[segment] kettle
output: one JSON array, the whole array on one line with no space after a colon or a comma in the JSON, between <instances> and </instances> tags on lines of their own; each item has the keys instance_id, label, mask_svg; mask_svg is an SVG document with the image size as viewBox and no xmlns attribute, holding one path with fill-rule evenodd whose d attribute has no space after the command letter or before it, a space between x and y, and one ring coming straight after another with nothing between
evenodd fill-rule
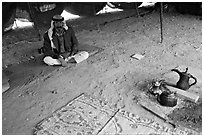
<instances>
[{"instance_id":1,"label":"kettle","mask_svg":"<svg viewBox=\"0 0 204 137\"><path fill-rule=\"evenodd\" d=\"M164 106L173 107L177 105L177 98L176 93L171 91L166 87L166 84L163 80L161 87L160 86L161 92L161 94L157 94L157 100L160 104L160 105Z\"/></svg>"},{"instance_id":2,"label":"kettle","mask_svg":"<svg viewBox=\"0 0 204 137\"><path fill-rule=\"evenodd\" d=\"M189 73L187 73L188 69L188 67L187 67L185 72L181 72L177 69L172 69L171 71L177 72L179 74L180 78L178 82L176 83L176 87L183 90L188 90L191 86L196 84L197 83L197 79ZM190 78L194 79L194 82L191 84L189 84L189 80Z\"/></svg>"},{"instance_id":3,"label":"kettle","mask_svg":"<svg viewBox=\"0 0 204 137\"><path fill-rule=\"evenodd\" d=\"M177 105L177 100L176 93L172 92L165 91L163 92L159 95L157 99L159 103L163 106L173 107Z\"/></svg>"}]
</instances>

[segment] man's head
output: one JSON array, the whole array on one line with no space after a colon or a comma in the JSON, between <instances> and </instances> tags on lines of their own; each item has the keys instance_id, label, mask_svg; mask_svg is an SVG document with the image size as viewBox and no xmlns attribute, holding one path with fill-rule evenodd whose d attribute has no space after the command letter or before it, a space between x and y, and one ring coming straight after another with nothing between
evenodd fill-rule
<instances>
[{"instance_id":1,"label":"man's head","mask_svg":"<svg viewBox=\"0 0 204 137\"><path fill-rule=\"evenodd\" d=\"M64 34L65 32L64 28L65 30L64 25L65 27L64 17L63 17L60 15L56 15L52 17L53 26L56 32L56 34L60 36Z\"/></svg>"},{"instance_id":2,"label":"man's head","mask_svg":"<svg viewBox=\"0 0 204 137\"><path fill-rule=\"evenodd\" d=\"M56 15L52 17L53 24L55 28L63 28L64 24L64 17L63 17L60 15Z\"/></svg>"}]
</instances>

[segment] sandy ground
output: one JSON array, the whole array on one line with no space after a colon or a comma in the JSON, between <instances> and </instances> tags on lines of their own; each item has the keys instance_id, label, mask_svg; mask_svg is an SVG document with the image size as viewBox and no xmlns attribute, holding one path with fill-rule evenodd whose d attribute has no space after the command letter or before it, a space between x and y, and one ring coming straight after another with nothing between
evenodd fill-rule
<instances>
[{"instance_id":1,"label":"sandy ground","mask_svg":"<svg viewBox=\"0 0 204 137\"><path fill-rule=\"evenodd\" d=\"M140 107L137 103L140 94L145 91L141 88L144 83L156 78L160 79L165 74L169 73L171 69L179 66L190 67L189 72L194 74L198 79L198 83L195 87L197 88L196 93L201 96L201 92L202 54L201 46L202 44L202 21L197 16L180 14L171 12L164 14L163 22L164 32L164 41L160 44L160 30L159 13L157 12L138 18L134 16L118 20L113 21L113 16L119 18L127 17L127 15L133 15L134 11L128 11L128 12L117 14L118 16L111 15L92 17L88 22L80 21L73 23L79 43L81 43L102 48L105 50L70 68L62 68L54 71L47 66L45 71L49 71L50 75L46 77L40 73L28 80L24 86L18 86L24 82L21 76L15 77L10 77L11 87L9 90L2 94L2 134L32 134L33 128L37 123L51 114L57 109L81 93L86 93L104 99L112 108L123 108L142 117L154 119L164 125L164 122ZM43 41L37 41L36 34L32 34L31 39L27 38L18 43L19 35L8 36L3 37L3 47L2 52L3 70L7 73L8 77L13 73L17 73L25 70L19 69L14 72L8 71L10 66L22 61L22 59L29 60L37 56L37 48L41 47ZM201 133L202 125L202 96L198 104L193 104L188 102L182 110L178 110L171 114L176 123L182 126L192 129ZM137 60L130 57L133 53L141 54L145 57L140 60ZM188 114L191 115L191 119L188 119ZM101 25L96 25L99 21ZM187 115L186 118L181 116ZM11 42L12 37L13 43ZM92 20L97 19L97 21Z\"/></svg>"}]
</instances>

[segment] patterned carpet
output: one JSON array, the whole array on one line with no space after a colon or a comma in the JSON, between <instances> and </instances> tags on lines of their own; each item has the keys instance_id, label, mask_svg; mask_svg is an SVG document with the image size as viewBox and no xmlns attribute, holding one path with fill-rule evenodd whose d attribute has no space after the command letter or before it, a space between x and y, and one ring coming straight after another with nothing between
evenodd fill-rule
<instances>
[{"instance_id":1,"label":"patterned carpet","mask_svg":"<svg viewBox=\"0 0 204 137\"><path fill-rule=\"evenodd\" d=\"M175 134L178 135L183 134L181 135L190 134L196 134L195 132L188 129L181 130L176 128L172 129L167 128L160 125L156 122L152 120L148 119L143 119L136 115L131 113L124 110L113 110L106 104L102 101L85 94L82 94L64 106L53 113L52 115L38 123L35 128L34 134L37 135L98 135L96 134L102 135L113 134L111 135L124 134L144 134L142 135L161 134L171 135Z\"/></svg>"}]
</instances>

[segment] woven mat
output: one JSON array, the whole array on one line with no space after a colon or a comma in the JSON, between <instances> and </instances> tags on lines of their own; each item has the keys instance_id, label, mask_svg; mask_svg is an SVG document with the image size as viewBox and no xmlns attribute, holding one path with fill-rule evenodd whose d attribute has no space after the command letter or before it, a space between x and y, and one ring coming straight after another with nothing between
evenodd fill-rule
<instances>
[{"instance_id":1,"label":"woven mat","mask_svg":"<svg viewBox=\"0 0 204 137\"><path fill-rule=\"evenodd\" d=\"M197 134L192 131L186 129L182 130L178 129L170 129L166 127L161 126L156 122L152 120L148 119L143 119L136 115L131 113L124 110L115 110L111 109L108 105L99 99L94 98L88 95L82 94L61 108L56 111L49 117L43 120L36 125L34 133L36 135L90 135L94 135L101 134L99 135L112 134L145 134L165 134L169 135L174 134Z\"/></svg>"},{"instance_id":2,"label":"woven mat","mask_svg":"<svg viewBox=\"0 0 204 137\"><path fill-rule=\"evenodd\" d=\"M139 116L132 113L124 110L120 110L114 117L114 118L109 121L109 122L99 134L102 135L195 135L200 134L192 130L185 128L180 127L176 128L169 128L161 125L155 121L151 119L146 119L139 117Z\"/></svg>"},{"instance_id":3,"label":"woven mat","mask_svg":"<svg viewBox=\"0 0 204 137\"><path fill-rule=\"evenodd\" d=\"M85 135L94 134L98 134L98 133L101 129L111 117L113 115L115 111L110 109L108 106L101 101L93 98L89 96L82 94L82 95L72 101L55 112L54 111L53 115L37 124L35 133L33 134L39 134L44 135L48 134L62 135L66 134L81 135L81 134Z\"/></svg>"}]
</instances>

